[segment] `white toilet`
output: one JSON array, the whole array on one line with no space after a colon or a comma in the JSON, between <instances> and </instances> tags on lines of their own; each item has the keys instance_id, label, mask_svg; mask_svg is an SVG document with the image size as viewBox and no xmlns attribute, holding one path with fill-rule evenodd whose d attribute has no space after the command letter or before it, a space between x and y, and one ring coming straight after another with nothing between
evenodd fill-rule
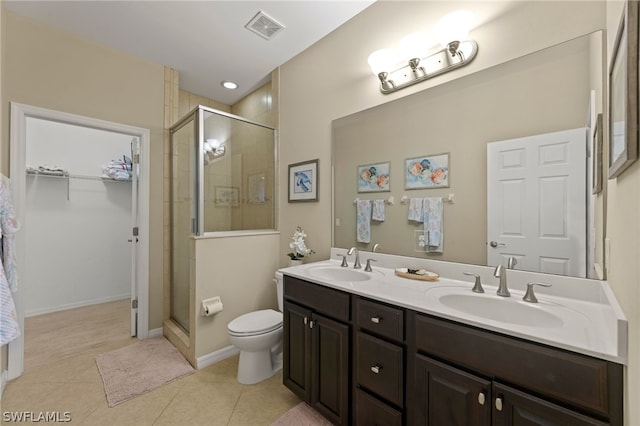
<instances>
[{"instance_id":1,"label":"white toilet","mask_svg":"<svg viewBox=\"0 0 640 426\"><path fill-rule=\"evenodd\" d=\"M279 312L272 309L256 311L241 315L230 322L227 326L230 342L240 350L240 354L237 378L241 384L255 384L270 377L282 368L283 302L283 276L281 272L276 272L274 280L276 284Z\"/></svg>"}]
</instances>

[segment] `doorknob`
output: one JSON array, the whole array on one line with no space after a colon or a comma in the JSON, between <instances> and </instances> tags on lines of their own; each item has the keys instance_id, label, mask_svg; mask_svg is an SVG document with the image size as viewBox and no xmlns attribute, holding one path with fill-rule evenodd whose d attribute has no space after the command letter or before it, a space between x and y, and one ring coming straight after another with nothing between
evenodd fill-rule
<instances>
[{"instance_id":1,"label":"doorknob","mask_svg":"<svg viewBox=\"0 0 640 426\"><path fill-rule=\"evenodd\" d=\"M498 248L496 247L506 246L506 244L505 243L501 243L496 241L492 241L488 244L493 248Z\"/></svg>"}]
</instances>

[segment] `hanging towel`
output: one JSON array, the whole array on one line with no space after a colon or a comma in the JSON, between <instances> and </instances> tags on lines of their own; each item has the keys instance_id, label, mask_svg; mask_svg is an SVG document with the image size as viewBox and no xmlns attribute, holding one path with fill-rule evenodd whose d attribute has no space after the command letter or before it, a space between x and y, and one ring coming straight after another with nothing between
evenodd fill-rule
<instances>
[{"instance_id":1,"label":"hanging towel","mask_svg":"<svg viewBox=\"0 0 640 426\"><path fill-rule=\"evenodd\" d=\"M432 252L443 253L443 203L441 197L424 198L424 227L426 247L426 252Z\"/></svg>"},{"instance_id":2,"label":"hanging towel","mask_svg":"<svg viewBox=\"0 0 640 426\"><path fill-rule=\"evenodd\" d=\"M423 222L424 218L424 202L422 198L411 198L409 203L408 220L419 222Z\"/></svg>"},{"instance_id":3,"label":"hanging towel","mask_svg":"<svg viewBox=\"0 0 640 426\"><path fill-rule=\"evenodd\" d=\"M0 178L0 230L2 234L2 262L0 262L0 345L3 345L17 338L20 334L16 311L12 293L17 291L17 275L15 271L15 257L14 236L15 232L19 229L19 225L15 216L11 194L9 179L2 175Z\"/></svg>"},{"instance_id":4,"label":"hanging towel","mask_svg":"<svg viewBox=\"0 0 640 426\"><path fill-rule=\"evenodd\" d=\"M371 204L371 200L357 200L357 242L369 243L371 238L371 223L370 225L372 209Z\"/></svg>"},{"instance_id":5,"label":"hanging towel","mask_svg":"<svg viewBox=\"0 0 640 426\"><path fill-rule=\"evenodd\" d=\"M385 204L384 200L374 200L373 203L372 220L379 221L381 222L385 220Z\"/></svg>"}]
</instances>

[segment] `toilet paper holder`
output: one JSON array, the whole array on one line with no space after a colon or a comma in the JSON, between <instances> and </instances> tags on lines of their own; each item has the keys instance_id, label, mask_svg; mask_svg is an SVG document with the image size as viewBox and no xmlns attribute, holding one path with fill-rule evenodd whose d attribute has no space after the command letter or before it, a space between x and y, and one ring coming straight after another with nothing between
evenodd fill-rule
<instances>
[{"instance_id":1,"label":"toilet paper holder","mask_svg":"<svg viewBox=\"0 0 640 426\"><path fill-rule=\"evenodd\" d=\"M214 297L202 300L200 312L202 316L211 316L217 314L223 310L223 305L219 296Z\"/></svg>"}]
</instances>

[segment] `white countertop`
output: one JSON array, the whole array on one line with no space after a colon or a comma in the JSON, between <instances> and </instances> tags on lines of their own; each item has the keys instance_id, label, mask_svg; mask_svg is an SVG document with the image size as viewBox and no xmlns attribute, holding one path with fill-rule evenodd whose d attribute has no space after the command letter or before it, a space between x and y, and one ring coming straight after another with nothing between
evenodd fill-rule
<instances>
[{"instance_id":1,"label":"white countertop","mask_svg":"<svg viewBox=\"0 0 640 426\"><path fill-rule=\"evenodd\" d=\"M352 282L319 278L312 269L325 268L340 268L339 260L329 260L281 269L281 273L322 285L424 313L512 336L623 364L627 362L627 322L614 296L606 282L509 270L511 298L502 298L496 295L497 283L487 277L487 270L492 272L494 268L370 253L361 253L363 269L357 270L370 276L369 280ZM498 303L523 304L511 306L518 310L537 309L544 310L563 319L562 326L533 326L516 318L512 321L497 321L454 309L438 301L438 296L447 293L499 299ZM432 282L408 279L395 275L395 267L423 268L439 273L439 281ZM537 305L522 301L524 290L523 280L553 283L553 287L549 289L536 287ZM463 277L462 270L477 273L483 277L484 294L478 295L472 292L473 277ZM376 258L377 262L373 264L373 272L363 272L366 258ZM443 276L443 270L453 277L462 276L460 280ZM332 253L341 253L340 249L333 249ZM574 292L577 297L568 297ZM354 264L350 260L349 269Z\"/></svg>"}]
</instances>

